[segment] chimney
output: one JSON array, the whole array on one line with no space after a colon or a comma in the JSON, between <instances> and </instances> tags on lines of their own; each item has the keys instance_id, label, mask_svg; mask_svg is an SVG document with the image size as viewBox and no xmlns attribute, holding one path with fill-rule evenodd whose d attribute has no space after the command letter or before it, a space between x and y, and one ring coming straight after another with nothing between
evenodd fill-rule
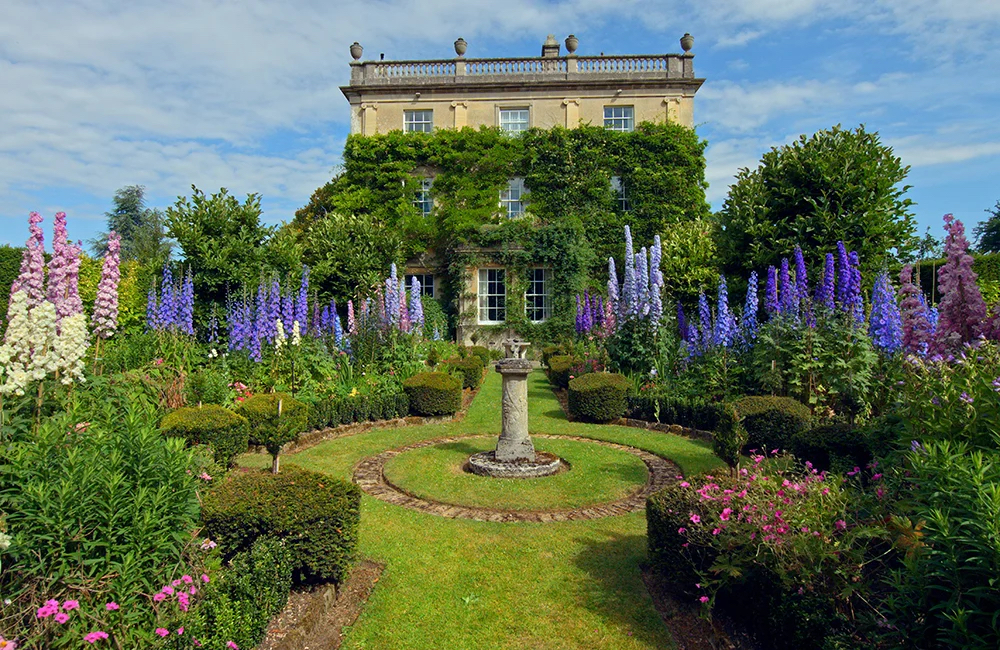
<instances>
[{"instance_id":1,"label":"chimney","mask_svg":"<svg viewBox=\"0 0 1000 650\"><path fill-rule=\"evenodd\" d=\"M548 35L546 40L542 47L542 58L557 58L560 54L560 46L553 34Z\"/></svg>"}]
</instances>

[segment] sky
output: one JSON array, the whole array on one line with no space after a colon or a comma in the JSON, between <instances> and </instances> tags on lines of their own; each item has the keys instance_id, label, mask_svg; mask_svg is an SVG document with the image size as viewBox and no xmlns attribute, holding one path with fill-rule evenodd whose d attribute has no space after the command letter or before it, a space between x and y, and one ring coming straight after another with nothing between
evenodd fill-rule
<instances>
[{"instance_id":1,"label":"sky","mask_svg":"<svg viewBox=\"0 0 1000 650\"><path fill-rule=\"evenodd\" d=\"M265 1L143 0L5 0L0 41L0 243L22 245L27 237L27 216L32 209L43 213L48 241L54 212L67 211L70 238L88 240L102 230L116 189L132 184L145 185L149 206L165 208L196 186L209 194L224 186L237 197L260 193L267 223L287 221L335 172L349 127L348 105L338 87L349 82L349 44L359 40L368 59L452 59L453 41L461 35L469 44L468 57L537 56L547 33L580 38L578 55L679 53L679 39L686 31L694 35L695 72L707 80L695 98L696 130L707 142L708 200L718 210L738 169L755 166L764 151L836 124L873 130L912 168L907 181L919 229L943 237L941 215L951 211L971 229L1000 198L997 169L1000 164L1000 38L1000 1L992 0L590 0L544 2L464 0Z\"/></svg>"}]
</instances>

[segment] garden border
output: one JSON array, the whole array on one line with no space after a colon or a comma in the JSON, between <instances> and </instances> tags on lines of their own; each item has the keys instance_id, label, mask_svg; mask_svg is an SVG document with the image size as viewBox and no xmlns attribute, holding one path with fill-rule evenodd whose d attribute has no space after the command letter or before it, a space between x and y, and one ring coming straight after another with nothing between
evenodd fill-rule
<instances>
[{"instance_id":1,"label":"garden border","mask_svg":"<svg viewBox=\"0 0 1000 650\"><path fill-rule=\"evenodd\" d=\"M645 485L629 496L612 502L568 510L542 511L512 511L456 505L420 498L393 485L385 478L383 469L386 462L397 455L416 449L473 438L492 437L485 434L466 434L426 440L386 451L364 459L355 466L352 479L366 494L389 503L421 512L453 519L471 519L477 521L500 523L524 522L543 523L591 520L644 510L647 496L660 490L680 475L680 468L672 461L638 448L581 436L542 434L533 434L534 438L568 440L598 444L630 453L640 458L647 466L649 477Z\"/></svg>"}]
</instances>

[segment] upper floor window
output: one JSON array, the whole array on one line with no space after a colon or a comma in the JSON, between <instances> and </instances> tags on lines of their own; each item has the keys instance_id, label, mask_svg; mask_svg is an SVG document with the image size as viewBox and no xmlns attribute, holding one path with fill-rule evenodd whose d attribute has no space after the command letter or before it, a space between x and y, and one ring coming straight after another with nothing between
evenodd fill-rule
<instances>
[{"instance_id":1,"label":"upper floor window","mask_svg":"<svg viewBox=\"0 0 1000 650\"><path fill-rule=\"evenodd\" d=\"M404 132L423 132L430 133L433 129L433 110L404 110Z\"/></svg>"},{"instance_id":2,"label":"upper floor window","mask_svg":"<svg viewBox=\"0 0 1000 650\"><path fill-rule=\"evenodd\" d=\"M509 181L507 187L501 190L500 195L500 206L507 216L511 218L522 216L524 213L524 206L523 197L525 193L523 178L515 177Z\"/></svg>"},{"instance_id":3,"label":"upper floor window","mask_svg":"<svg viewBox=\"0 0 1000 650\"><path fill-rule=\"evenodd\" d=\"M413 205L420 211L423 216L429 215L433 208L433 200L431 192L433 183L433 178L424 178L420 180L420 185L414 196Z\"/></svg>"},{"instance_id":4,"label":"upper floor window","mask_svg":"<svg viewBox=\"0 0 1000 650\"><path fill-rule=\"evenodd\" d=\"M413 279L416 278L420 286L421 295L427 296L433 299L434 295L434 274L407 274L405 277L406 286L409 290L411 288Z\"/></svg>"},{"instance_id":5,"label":"upper floor window","mask_svg":"<svg viewBox=\"0 0 1000 650\"><path fill-rule=\"evenodd\" d=\"M537 323L547 320L551 315L551 270L542 268L534 268L529 270L528 283L525 295L525 315L531 321Z\"/></svg>"},{"instance_id":6,"label":"upper floor window","mask_svg":"<svg viewBox=\"0 0 1000 650\"><path fill-rule=\"evenodd\" d=\"M505 274L505 269L488 268L490 269L478 269L478 324L497 324L505 322L506 295Z\"/></svg>"},{"instance_id":7,"label":"upper floor window","mask_svg":"<svg viewBox=\"0 0 1000 650\"><path fill-rule=\"evenodd\" d=\"M627 193L625 184L623 180L620 176L611 176L611 187L616 197L618 206L620 212L627 212L631 210L630 202Z\"/></svg>"},{"instance_id":8,"label":"upper floor window","mask_svg":"<svg viewBox=\"0 0 1000 650\"><path fill-rule=\"evenodd\" d=\"M501 130L506 133L511 134L518 134L529 129L529 108L502 108L499 112L499 121Z\"/></svg>"},{"instance_id":9,"label":"upper floor window","mask_svg":"<svg viewBox=\"0 0 1000 650\"><path fill-rule=\"evenodd\" d=\"M630 106L604 106L604 127L610 130L624 132L630 132L634 130L634 107Z\"/></svg>"}]
</instances>

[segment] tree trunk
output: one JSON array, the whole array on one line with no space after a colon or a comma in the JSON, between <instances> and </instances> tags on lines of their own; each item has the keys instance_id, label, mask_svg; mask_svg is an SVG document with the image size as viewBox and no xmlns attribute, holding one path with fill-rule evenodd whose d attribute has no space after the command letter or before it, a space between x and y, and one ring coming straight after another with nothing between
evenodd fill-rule
<instances>
[{"instance_id":1,"label":"tree trunk","mask_svg":"<svg viewBox=\"0 0 1000 650\"><path fill-rule=\"evenodd\" d=\"M279 455L275 454L272 458L272 474L279 474Z\"/></svg>"}]
</instances>

